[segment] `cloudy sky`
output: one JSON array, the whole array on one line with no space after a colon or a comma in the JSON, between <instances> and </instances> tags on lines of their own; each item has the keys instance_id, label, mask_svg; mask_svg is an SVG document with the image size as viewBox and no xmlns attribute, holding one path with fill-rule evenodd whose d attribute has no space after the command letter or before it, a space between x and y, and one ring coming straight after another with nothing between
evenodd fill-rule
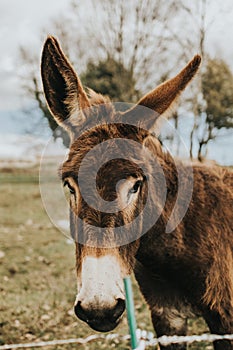
<instances>
[{"instance_id":1,"label":"cloudy sky","mask_svg":"<svg viewBox=\"0 0 233 350\"><path fill-rule=\"evenodd\" d=\"M1 45L0 54L0 118L1 122L0 133L2 136L8 132L6 126L9 131L12 127L12 123L11 118L6 123L6 112L22 109L28 101L23 100L20 88L20 81L17 72L19 68L18 53L19 45L30 46L34 51L39 60L44 39L42 36L42 29L46 27L49 34L54 34L51 26L50 28L51 19L58 16L66 11L69 5L69 0L0 0L0 41ZM209 28L207 45L210 53L224 58L233 69L233 5L232 0L208 0L212 7L208 8L210 26ZM224 150L229 150L229 142L226 138L225 146L221 140L218 147L217 142L215 148L210 148L211 157L215 157L216 151L222 149L219 159L222 159L225 154L229 162L232 163L232 156ZM3 145L8 149L7 141L2 139L1 147L4 152ZM18 148L18 142L16 142L16 148Z\"/></svg>"},{"instance_id":2,"label":"cloudy sky","mask_svg":"<svg viewBox=\"0 0 233 350\"><path fill-rule=\"evenodd\" d=\"M44 26L49 27L50 18L62 12L67 8L68 0L0 0L0 40L1 44L0 55L0 110L9 110L18 108L21 104L21 100L19 90L20 87L17 75L16 68L18 63L17 58L17 52L20 45L31 45L38 51L38 55L40 55L40 41L39 41L41 30Z\"/></svg>"},{"instance_id":3,"label":"cloudy sky","mask_svg":"<svg viewBox=\"0 0 233 350\"><path fill-rule=\"evenodd\" d=\"M40 55L42 44L41 34L42 28L47 27L49 32L51 18L56 17L67 10L69 0L0 0L0 40L1 44L0 65L0 110L10 110L19 108L22 103L19 81L16 72L16 68L18 63L17 54L18 46L23 45L32 46L39 57ZM208 36L208 43L210 52L220 55L228 61L233 68L233 11L232 0L210 0L211 6L209 11L209 15L211 19L211 29Z\"/></svg>"}]
</instances>

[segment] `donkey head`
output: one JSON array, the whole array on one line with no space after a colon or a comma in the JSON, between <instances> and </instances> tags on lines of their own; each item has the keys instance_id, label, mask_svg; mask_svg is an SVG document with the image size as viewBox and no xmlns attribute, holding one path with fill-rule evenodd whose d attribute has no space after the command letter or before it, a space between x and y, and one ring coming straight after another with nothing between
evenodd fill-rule
<instances>
[{"instance_id":1,"label":"donkey head","mask_svg":"<svg viewBox=\"0 0 233 350\"><path fill-rule=\"evenodd\" d=\"M109 99L90 90L88 96L79 79L55 38L49 37L45 43L42 56L42 78L46 99L51 112L58 124L67 130L70 135L71 143L69 155L61 169L61 176L64 183L70 189L70 228L72 236L76 243L78 290L75 306L75 312L78 317L86 322L94 329L100 331L108 331L114 329L119 322L124 309L123 277L130 274L134 266L136 253L140 245L140 237L146 220L143 214L147 202L149 191L159 202L160 192L155 190L149 180L152 173L152 163L156 161L156 151L159 155L161 150L155 137L151 136L150 131L159 115L167 113L175 102L182 91L195 74L200 63L200 57L196 56L176 77L162 84L142 98L137 105L123 112L117 111ZM145 151L145 146L151 137L153 138L152 146L155 156L153 160ZM153 205L149 205L146 218L150 217ZM159 217L159 206L156 210ZM139 150L136 145L140 145Z\"/></svg>"}]
</instances>

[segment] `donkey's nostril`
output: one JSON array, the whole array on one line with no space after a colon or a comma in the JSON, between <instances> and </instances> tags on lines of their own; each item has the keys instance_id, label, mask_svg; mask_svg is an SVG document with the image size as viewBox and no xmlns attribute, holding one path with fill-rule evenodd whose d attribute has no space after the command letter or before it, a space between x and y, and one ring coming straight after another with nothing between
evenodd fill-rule
<instances>
[{"instance_id":1,"label":"donkey's nostril","mask_svg":"<svg viewBox=\"0 0 233 350\"><path fill-rule=\"evenodd\" d=\"M88 317L87 313L85 311L81 306L81 301L77 301L79 302L75 305L74 310L77 317L81 320L87 323L88 323L89 320Z\"/></svg>"},{"instance_id":2,"label":"donkey's nostril","mask_svg":"<svg viewBox=\"0 0 233 350\"><path fill-rule=\"evenodd\" d=\"M113 320L117 320L121 315L124 312L125 308L125 301L123 299L119 298L117 299L117 303L113 310L112 318Z\"/></svg>"}]
</instances>

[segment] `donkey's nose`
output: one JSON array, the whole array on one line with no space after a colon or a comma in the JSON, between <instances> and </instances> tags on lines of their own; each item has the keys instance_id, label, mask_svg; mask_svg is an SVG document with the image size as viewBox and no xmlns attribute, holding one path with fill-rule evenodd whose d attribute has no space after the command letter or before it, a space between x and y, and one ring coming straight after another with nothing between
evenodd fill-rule
<instances>
[{"instance_id":1,"label":"donkey's nose","mask_svg":"<svg viewBox=\"0 0 233 350\"><path fill-rule=\"evenodd\" d=\"M91 327L95 330L105 332L114 329L119 322L119 319L125 309L125 300L118 298L120 299L116 299L116 304L110 308L102 307L95 308L93 305L88 308L82 306L82 302L78 301L74 308L76 316L81 320L85 322Z\"/></svg>"}]
</instances>

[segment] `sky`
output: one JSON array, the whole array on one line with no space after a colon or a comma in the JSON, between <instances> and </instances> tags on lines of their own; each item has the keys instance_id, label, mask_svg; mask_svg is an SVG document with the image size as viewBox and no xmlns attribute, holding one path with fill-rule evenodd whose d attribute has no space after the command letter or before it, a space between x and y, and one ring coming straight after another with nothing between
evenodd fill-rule
<instances>
[{"instance_id":1,"label":"sky","mask_svg":"<svg viewBox=\"0 0 233 350\"><path fill-rule=\"evenodd\" d=\"M14 109L22 105L22 100L20 92L20 82L16 72L19 68L19 64L17 55L19 46L24 45L30 46L34 48L35 55L40 56L41 50L43 43L41 35L42 28L47 27L49 32L51 19L66 11L69 4L69 0L0 0L0 40L1 44L0 57L0 110L7 110ZM210 15L210 29L208 35L208 44L210 51L214 54L221 55L233 67L233 46L232 42L233 26L233 11L232 0L212 0ZM221 3L221 11L215 9Z\"/></svg>"},{"instance_id":2,"label":"sky","mask_svg":"<svg viewBox=\"0 0 233 350\"><path fill-rule=\"evenodd\" d=\"M67 8L68 0L0 0L0 40L1 44L0 57L0 110L9 110L21 107L20 83L15 68L18 64L17 53L20 45L25 45L35 47L35 54L38 50L38 56L40 55L42 44L39 39L41 36L41 29L46 26L49 27L50 19L62 12Z\"/></svg>"},{"instance_id":3,"label":"sky","mask_svg":"<svg viewBox=\"0 0 233 350\"><path fill-rule=\"evenodd\" d=\"M20 45L26 45L32 47L36 56L40 57L44 38L42 38L42 28L48 28L48 33L53 35L52 28L50 32L50 27L51 19L58 16L66 11L69 4L69 0L0 0L0 41L1 45L0 56L0 118L1 124L0 131L0 135L7 131L3 126L10 123L4 123L4 118L6 118L6 112L19 110L27 106L28 101L23 99L20 84L21 83L17 73L20 68L17 54ZM214 55L219 55L225 59L233 69L233 11L232 0L211 0L211 8L210 15L211 21L208 37L208 43L209 51ZM221 10L217 10L220 4ZM8 119L10 114L8 113Z\"/></svg>"}]
</instances>

